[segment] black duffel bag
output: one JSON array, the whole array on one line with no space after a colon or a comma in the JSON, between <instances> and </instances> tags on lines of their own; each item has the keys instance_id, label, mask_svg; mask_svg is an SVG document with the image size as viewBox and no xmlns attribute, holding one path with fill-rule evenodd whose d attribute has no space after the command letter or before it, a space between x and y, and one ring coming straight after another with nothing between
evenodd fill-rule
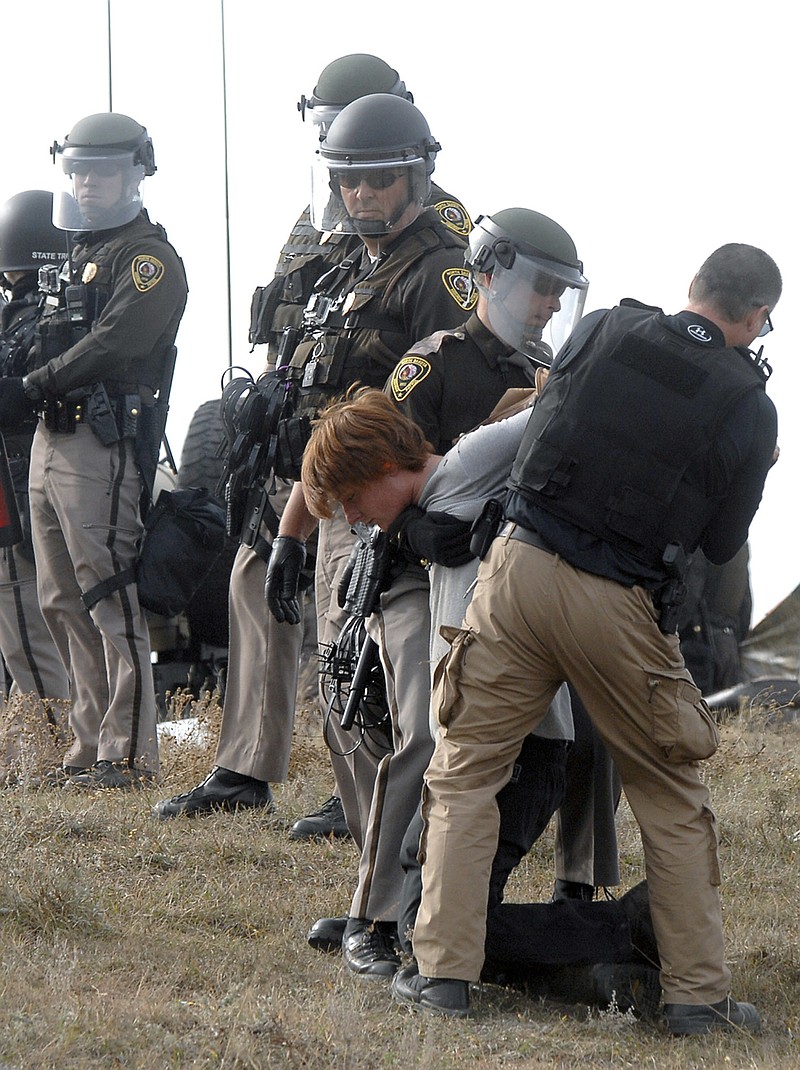
<instances>
[{"instance_id":1,"label":"black duffel bag","mask_svg":"<svg viewBox=\"0 0 800 1070\"><path fill-rule=\"evenodd\" d=\"M206 488L188 488L171 491L162 490L147 517L136 573L139 603L146 609L161 615L172 616L183 612L221 554L226 540L226 518L224 506Z\"/></svg>"}]
</instances>

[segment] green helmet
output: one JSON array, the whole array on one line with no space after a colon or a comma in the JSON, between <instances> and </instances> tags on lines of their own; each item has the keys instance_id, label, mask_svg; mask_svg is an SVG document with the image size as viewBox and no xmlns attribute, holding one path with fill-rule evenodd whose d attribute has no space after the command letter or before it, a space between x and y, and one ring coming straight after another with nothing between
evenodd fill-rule
<instances>
[{"instance_id":1,"label":"green helmet","mask_svg":"<svg viewBox=\"0 0 800 1070\"><path fill-rule=\"evenodd\" d=\"M383 234L391 230L410 203L415 203L422 207L430 191L430 177L434 170L436 156L442 147L432 136L426 119L415 105L402 97L383 93L359 98L346 106L332 123L318 150L318 163L312 199L312 218L319 230L336 229L360 233ZM347 215L341 195L341 186L353 187L371 175L373 188L385 188L401 177L407 179L407 198L389 219L358 223Z\"/></svg>"},{"instance_id":2,"label":"green helmet","mask_svg":"<svg viewBox=\"0 0 800 1070\"><path fill-rule=\"evenodd\" d=\"M134 166L142 166L144 175L151 176L156 172L152 141L148 135L146 128L128 116L120 113L107 112L94 114L79 120L65 137L63 144L54 143L51 150L54 159L59 156L65 173L69 173L73 161L90 158L122 158Z\"/></svg>"},{"instance_id":3,"label":"green helmet","mask_svg":"<svg viewBox=\"0 0 800 1070\"><path fill-rule=\"evenodd\" d=\"M133 220L142 209L140 187L143 179L156 171L152 141L145 127L127 115L110 112L90 115L78 121L66 136L63 143L54 142L51 149L54 162L60 164L59 171L67 178L69 194L57 189L54 199L53 223L62 230L106 230L123 225ZM107 194L113 183L116 196L112 202ZM94 188L86 190L90 182Z\"/></svg>"},{"instance_id":4,"label":"green helmet","mask_svg":"<svg viewBox=\"0 0 800 1070\"><path fill-rule=\"evenodd\" d=\"M344 107L360 97L376 93L387 93L413 101L413 97L396 71L380 58L369 54L350 54L338 58L327 65L321 72L311 98L302 96L297 106L304 120L307 110L314 124L320 127L320 137L324 136L333 120Z\"/></svg>"},{"instance_id":5,"label":"green helmet","mask_svg":"<svg viewBox=\"0 0 800 1070\"><path fill-rule=\"evenodd\" d=\"M522 208L510 208L477 219L469 236L465 261L472 271L479 291L485 300L485 313L490 329L502 340L538 363L548 365L582 315L588 284L572 238L557 222L539 212Z\"/></svg>"}]
</instances>

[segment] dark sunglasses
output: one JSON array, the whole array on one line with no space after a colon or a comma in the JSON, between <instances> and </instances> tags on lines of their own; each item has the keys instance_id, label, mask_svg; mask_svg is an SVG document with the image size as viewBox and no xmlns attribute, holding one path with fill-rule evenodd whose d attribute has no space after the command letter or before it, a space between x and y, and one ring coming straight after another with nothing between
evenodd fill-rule
<instances>
[{"instance_id":1,"label":"dark sunglasses","mask_svg":"<svg viewBox=\"0 0 800 1070\"><path fill-rule=\"evenodd\" d=\"M349 189L357 188L362 182L366 182L372 190L382 190L390 188L403 175L400 173L381 169L373 170L351 170L332 171L332 178L342 187Z\"/></svg>"},{"instance_id":2,"label":"dark sunglasses","mask_svg":"<svg viewBox=\"0 0 800 1070\"><path fill-rule=\"evenodd\" d=\"M123 165L118 161L110 159L92 159L90 160L65 160L65 170L67 174L87 175L91 172L100 177L111 177L119 173Z\"/></svg>"}]
</instances>

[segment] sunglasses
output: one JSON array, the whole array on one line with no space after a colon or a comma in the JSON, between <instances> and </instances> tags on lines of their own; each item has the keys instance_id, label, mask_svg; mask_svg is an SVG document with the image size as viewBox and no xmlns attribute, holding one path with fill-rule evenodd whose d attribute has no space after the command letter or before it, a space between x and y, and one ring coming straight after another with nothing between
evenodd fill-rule
<instances>
[{"instance_id":1,"label":"sunglasses","mask_svg":"<svg viewBox=\"0 0 800 1070\"><path fill-rule=\"evenodd\" d=\"M764 337L771 332L774 328L771 319L769 315L767 315L766 319L761 329L758 334L758 337Z\"/></svg>"},{"instance_id":2,"label":"sunglasses","mask_svg":"<svg viewBox=\"0 0 800 1070\"><path fill-rule=\"evenodd\" d=\"M122 170L122 165L119 161L108 159L92 159L88 160L65 160L65 170L67 174L85 176L92 172L97 176L107 178L117 174Z\"/></svg>"},{"instance_id":3,"label":"sunglasses","mask_svg":"<svg viewBox=\"0 0 800 1070\"><path fill-rule=\"evenodd\" d=\"M373 190L383 190L391 187L402 177L402 173L379 169L375 170L349 170L333 171L332 178L341 187L348 189L355 189L365 181Z\"/></svg>"}]
</instances>

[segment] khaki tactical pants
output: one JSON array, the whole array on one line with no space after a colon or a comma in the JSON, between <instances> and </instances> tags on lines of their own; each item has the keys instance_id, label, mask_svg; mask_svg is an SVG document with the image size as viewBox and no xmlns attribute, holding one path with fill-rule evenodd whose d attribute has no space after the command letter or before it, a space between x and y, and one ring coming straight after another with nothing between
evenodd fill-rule
<instances>
[{"instance_id":1,"label":"khaki tactical pants","mask_svg":"<svg viewBox=\"0 0 800 1070\"><path fill-rule=\"evenodd\" d=\"M265 782L283 782L287 777L295 716L300 653L303 639L303 626L277 622L269 610L265 596L266 563L250 548L241 545L234 560L229 589L229 656L223 714L215 764ZM285 503L286 493L282 489L271 503L279 513ZM261 533L271 541L264 529Z\"/></svg>"},{"instance_id":2,"label":"khaki tactical pants","mask_svg":"<svg viewBox=\"0 0 800 1070\"><path fill-rule=\"evenodd\" d=\"M159 770L156 710L148 628L134 582L108 595L87 611L80 595L135 564L142 527L139 513L140 477L133 458L133 442L129 439L104 447L88 426L78 425L74 433L51 432L40 422L34 438L30 474L30 497L33 539L38 571L38 592L42 613L70 677L71 698L70 725L75 739L65 758L65 765L89 767L99 760L121 761L155 774Z\"/></svg>"},{"instance_id":3,"label":"khaki tactical pants","mask_svg":"<svg viewBox=\"0 0 800 1070\"><path fill-rule=\"evenodd\" d=\"M498 839L497 793L508 781L523 738L540 721L559 684L568 679L579 692L618 769L627 799L641 829L653 919L662 963L661 979L665 1002L697 1004L717 1002L728 994L730 974L724 960L715 815L697 763L715 751L719 739L714 721L684 665L676 636L662 635L649 593L574 569L560 557L507 536L498 538L480 569L477 587L463 625L437 675L434 701L442 727L423 792L423 895L414 935L414 949L422 975L478 981L483 960L489 875Z\"/></svg>"},{"instance_id":4,"label":"khaki tactical pants","mask_svg":"<svg viewBox=\"0 0 800 1070\"><path fill-rule=\"evenodd\" d=\"M54 642L41 613L37 594L35 565L18 551L18 547L7 547L0 554L0 652L11 680L7 699L27 694L34 703L34 714L44 724L57 725L62 713L59 702L46 700L67 700L69 696L69 679ZM0 755L0 781L9 770L9 764L19 757L19 742L25 731L19 720L11 721L11 707L7 706L4 712L4 747ZM14 717L19 719L19 711L14 710Z\"/></svg>"}]
</instances>

